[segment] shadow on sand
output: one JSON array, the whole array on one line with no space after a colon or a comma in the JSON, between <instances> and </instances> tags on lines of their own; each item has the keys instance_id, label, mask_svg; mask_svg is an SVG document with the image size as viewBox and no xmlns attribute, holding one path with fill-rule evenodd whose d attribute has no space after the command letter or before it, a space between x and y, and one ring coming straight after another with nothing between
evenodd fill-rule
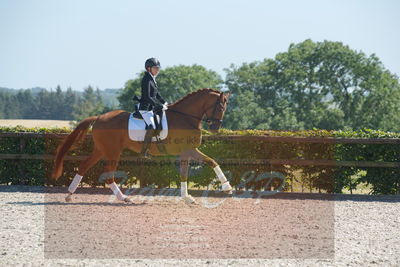
<instances>
[{"instance_id":1,"label":"shadow on sand","mask_svg":"<svg viewBox=\"0 0 400 267\"><path fill-rule=\"evenodd\" d=\"M190 194L195 197L205 197L225 198L229 197L244 198L250 198L298 200L305 200L312 199L316 200L337 201L376 202L400 202L400 195L381 195L339 194L313 193L298 193L284 192L262 191L234 191L232 195L228 195L219 191L209 190L189 190ZM22 192L48 194L67 194L67 187L26 186L0 186L0 193L13 193ZM128 189L123 187L122 191L128 195L133 196L137 195L142 196L166 196L171 197L180 195L180 189L174 189L134 188ZM75 195L86 194L111 195L111 190L108 188L78 188ZM127 205L123 203L73 203L51 202L47 205ZM46 203L35 203L38 205L43 205ZM22 202L16 202L15 204L20 203L24 203Z\"/></svg>"}]
</instances>

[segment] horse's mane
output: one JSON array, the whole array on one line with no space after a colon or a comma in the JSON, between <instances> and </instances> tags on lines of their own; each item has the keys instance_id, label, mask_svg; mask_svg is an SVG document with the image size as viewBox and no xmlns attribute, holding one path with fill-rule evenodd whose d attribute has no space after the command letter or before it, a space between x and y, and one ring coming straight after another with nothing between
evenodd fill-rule
<instances>
[{"instance_id":1,"label":"horse's mane","mask_svg":"<svg viewBox=\"0 0 400 267\"><path fill-rule=\"evenodd\" d=\"M214 92L220 94L221 92L217 90L209 88L203 88L192 92L186 95L174 102L169 105L176 105L184 101L194 95L203 92Z\"/></svg>"}]
</instances>

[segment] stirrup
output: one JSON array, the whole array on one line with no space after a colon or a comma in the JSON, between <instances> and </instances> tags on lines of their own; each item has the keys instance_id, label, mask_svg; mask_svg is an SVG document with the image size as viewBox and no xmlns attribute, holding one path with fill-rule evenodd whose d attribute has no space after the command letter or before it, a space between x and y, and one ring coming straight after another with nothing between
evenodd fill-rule
<instances>
[{"instance_id":1,"label":"stirrup","mask_svg":"<svg viewBox=\"0 0 400 267\"><path fill-rule=\"evenodd\" d=\"M150 152L146 151L141 153L140 152L140 157L144 159L149 159L147 160L152 159L152 156L148 153Z\"/></svg>"},{"instance_id":2,"label":"stirrup","mask_svg":"<svg viewBox=\"0 0 400 267\"><path fill-rule=\"evenodd\" d=\"M151 159L151 155L149 153L151 142L146 143L148 144L143 144L143 146L147 146L146 149L143 149L143 147L140 153L140 157L143 158L147 159Z\"/></svg>"}]
</instances>

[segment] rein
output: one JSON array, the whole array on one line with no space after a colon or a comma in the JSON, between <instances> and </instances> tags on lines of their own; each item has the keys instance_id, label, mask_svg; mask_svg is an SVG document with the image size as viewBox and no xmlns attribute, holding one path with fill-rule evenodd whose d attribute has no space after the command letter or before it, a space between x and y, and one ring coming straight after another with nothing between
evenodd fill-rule
<instances>
[{"instance_id":1,"label":"rein","mask_svg":"<svg viewBox=\"0 0 400 267\"><path fill-rule=\"evenodd\" d=\"M223 120L222 119L218 119L214 118L214 115L217 107L220 103L220 99L218 98L214 106L214 109L211 118L200 118L196 116L182 112L172 109L167 109L169 110L180 114L194 118L198 120L203 121L207 123L211 123L212 121L216 121L222 123ZM206 115L206 111L212 107L208 107L204 112Z\"/></svg>"}]
</instances>

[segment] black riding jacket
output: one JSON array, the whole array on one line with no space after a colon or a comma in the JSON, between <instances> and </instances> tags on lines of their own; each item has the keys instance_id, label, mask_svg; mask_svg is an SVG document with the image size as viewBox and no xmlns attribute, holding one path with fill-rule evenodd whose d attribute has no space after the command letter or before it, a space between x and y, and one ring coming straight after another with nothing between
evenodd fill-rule
<instances>
[{"instance_id":1,"label":"black riding jacket","mask_svg":"<svg viewBox=\"0 0 400 267\"><path fill-rule=\"evenodd\" d=\"M142 110L153 110L154 107L160 105L159 102L161 102L161 104L165 104L166 102L161 96L158 91L157 85L155 81L149 72L146 72L141 82L141 97L139 109Z\"/></svg>"}]
</instances>

